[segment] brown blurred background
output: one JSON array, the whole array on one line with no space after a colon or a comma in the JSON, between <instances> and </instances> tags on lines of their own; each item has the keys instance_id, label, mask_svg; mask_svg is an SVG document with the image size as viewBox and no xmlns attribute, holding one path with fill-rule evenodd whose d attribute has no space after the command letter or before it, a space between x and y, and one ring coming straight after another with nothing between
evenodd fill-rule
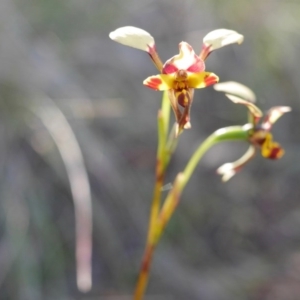
<instances>
[{"instance_id":1,"label":"brown blurred background","mask_svg":"<svg viewBox=\"0 0 300 300\"><path fill-rule=\"evenodd\" d=\"M0 268L0 298L4 300L50 300L91 299L128 300L134 286L145 242L153 183L156 149L156 117L162 94L142 86L143 79L158 72L144 52L113 43L108 37L109 32L121 26L132 25L148 30L155 38L159 55L165 60L178 53L178 43L184 40L193 45L196 52L200 51L203 36L213 29L224 28L236 30L246 37L242 46L234 45L215 51L207 60L207 70L216 73L222 81L236 80L256 91L259 106L264 110L276 105L288 105L294 109L274 125L274 136L285 148L286 154L281 160L273 162L257 156L234 178L224 185L215 171L221 164L239 158L248 146L242 143L229 143L216 146L204 158L182 196L181 202L156 252L148 291L149 299L232 300L300 300L300 130L300 60L300 2L295 0L243 1L239 0L159 0L0 0ZM69 132L81 150L91 189L93 208L93 288L85 294L78 291L76 285L74 208L66 164L74 162L74 148L65 135ZM224 126L245 124L247 110L234 104L211 88L196 91L192 112L192 129L184 132L168 172L167 183L180 171L201 141L213 131ZM56 127L57 141L65 144L64 159L45 122Z\"/></svg>"}]
</instances>

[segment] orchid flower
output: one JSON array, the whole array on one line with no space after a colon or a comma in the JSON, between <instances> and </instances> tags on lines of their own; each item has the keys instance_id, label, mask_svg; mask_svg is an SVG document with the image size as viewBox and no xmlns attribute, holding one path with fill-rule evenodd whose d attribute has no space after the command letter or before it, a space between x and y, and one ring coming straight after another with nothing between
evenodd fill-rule
<instances>
[{"instance_id":1,"label":"orchid flower","mask_svg":"<svg viewBox=\"0 0 300 300\"><path fill-rule=\"evenodd\" d=\"M254 157L257 148L260 150L262 156L266 158L275 160L281 158L284 154L284 150L279 143L273 141L273 134L270 132L274 123L285 113L291 111L291 108L286 106L278 106L271 108L263 117L263 114L259 108L253 104L255 97L254 93L248 88L238 83L232 82L224 82L214 86L215 90L225 92L225 94L233 103L245 105L248 109L249 113L249 123L244 126L248 128L248 141L250 145L246 153L241 158L234 162L227 163L218 168L217 173L222 175L222 181L227 181L239 171L248 161Z\"/></svg>"},{"instance_id":2,"label":"orchid flower","mask_svg":"<svg viewBox=\"0 0 300 300\"><path fill-rule=\"evenodd\" d=\"M169 99L176 118L177 126L177 135L184 129L191 128L190 119L190 110L192 103L195 88L203 88L219 82L218 76L210 72L205 72L205 60L212 51L227 45L234 43L240 44L243 40L243 36L232 30L222 29L215 30L206 35L203 40L202 50L199 56L195 54L193 48L186 42L179 43L179 54L167 60L163 65L156 50L154 38L147 32L141 29L130 26L122 27L110 33L110 38L115 41L125 45L133 47L147 52L150 56L155 65L161 74L148 77L144 80L143 84L152 89L162 91L168 91Z\"/></svg>"}]
</instances>

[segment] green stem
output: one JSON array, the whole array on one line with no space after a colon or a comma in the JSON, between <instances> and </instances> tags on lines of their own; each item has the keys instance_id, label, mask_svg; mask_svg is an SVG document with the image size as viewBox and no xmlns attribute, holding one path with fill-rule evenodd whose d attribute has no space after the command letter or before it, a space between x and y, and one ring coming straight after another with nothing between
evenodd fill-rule
<instances>
[{"instance_id":1,"label":"green stem","mask_svg":"<svg viewBox=\"0 0 300 300\"><path fill-rule=\"evenodd\" d=\"M135 290L134 300L140 300L143 298L149 277L150 268L155 247L155 235L158 217L161 205L161 193L164 182L166 168L167 168L172 152L168 148L167 143L167 139L169 127L170 111L170 103L168 97L168 93L164 92L162 100L162 106L158 113L158 148L157 153L155 185L154 187L152 203L151 207L149 224L147 240L138 279ZM175 141L172 141L171 145L174 145ZM174 150L175 146L171 148Z\"/></svg>"},{"instance_id":2,"label":"green stem","mask_svg":"<svg viewBox=\"0 0 300 300\"><path fill-rule=\"evenodd\" d=\"M199 163L205 153L214 145L220 142L229 141L235 141L242 140L246 141L248 138L248 126L231 126L229 127L223 128L216 131L212 134L199 146L190 159L183 172L184 179L181 183L180 190L182 191L185 186L191 177L195 169Z\"/></svg>"},{"instance_id":3,"label":"green stem","mask_svg":"<svg viewBox=\"0 0 300 300\"><path fill-rule=\"evenodd\" d=\"M190 179L195 169L206 152L214 145L220 142L226 141L243 140L247 140L248 136L248 127L236 126L232 126L217 130L212 134L199 146L190 159L183 172L178 174L174 182L172 190L169 192L161 210L159 216L158 226L156 227L155 240L157 244L164 230L175 210L179 202L181 194L186 185Z\"/></svg>"}]
</instances>

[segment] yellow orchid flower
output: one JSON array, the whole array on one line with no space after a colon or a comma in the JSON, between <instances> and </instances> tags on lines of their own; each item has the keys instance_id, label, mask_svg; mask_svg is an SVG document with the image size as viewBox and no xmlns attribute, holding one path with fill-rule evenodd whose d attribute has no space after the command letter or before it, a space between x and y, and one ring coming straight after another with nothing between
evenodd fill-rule
<instances>
[{"instance_id":1,"label":"yellow orchid flower","mask_svg":"<svg viewBox=\"0 0 300 300\"><path fill-rule=\"evenodd\" d=\"M286 106L277 106L270 109L264 116L260 109L253 103L255 100L255 95L250 89L238 83L232 82L216 84L214 87L217 91L221 91L226 93L225 95L234 103L245 105L249 111L249 119L250 123L248 124L249 128L248 141L250 145L246 153L241 158L234 162L227 163L218 168L217 173L222 175L222 181L227 181L239 171L248 161L254 157L257 148L260 149L261 155L266 158L275 160L281 158L284 154L284 150L279 143L273 141L273 136L271 130L273 125L283 114L291 111L291 108Z\"/></svg>"},{"instance_id":2,"label":"yellow orchid flower","mask_svg":"<svg viewBox=\"0 0 300 300\"><path fill-rule=\"evenodd\" d=\"M190 128L190 110L192 103L195 88L203 88L219 82L218 76L210 72L205 72L205 60L208 56L214 50L233 43L240 44L243 40L243 36L234 31L225 29L220 29L212 31L204 37L202 49L200 55L196 55L191 45L185 42L179 43L179 54L172 57L163 64L160 59L156 49L154 38L149 33L142 29L130 26L118 28L118 29L110 33L110 38L115 41L125 45L139 49L147 52L150 56L155 65L160 72L158 75L151 76L144 80L144 85L152 89L162 91L168 91L170 102L175 115L176 121L178 125L177 130L177 134L181 132L183 128Z\"/></svg>"}]
</instances>

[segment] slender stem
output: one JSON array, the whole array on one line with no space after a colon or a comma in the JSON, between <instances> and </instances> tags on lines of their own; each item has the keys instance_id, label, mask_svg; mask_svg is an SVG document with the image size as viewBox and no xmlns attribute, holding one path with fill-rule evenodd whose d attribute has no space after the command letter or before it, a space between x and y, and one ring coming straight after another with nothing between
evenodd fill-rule
<instances>
[{"instance_id":1,"label":"slender stem","mask_svg":"<svg viewBox=\"0 0 300 300\"><path fill-rule=\"evenodd\" d=\"M157 163L156 183L155 184L153 200L151 209L150 222L146 247L143 258L138 280L135 291L134 300L142 300L149 278L149 273L153 255L156 246L165 228L177 206L179 202L181 193L186 181L184 175L180 172L175 180L173 188L169 193L159 214L160 204L160 195L166 168L161 163L162 161L158 160ZM200 147L201 151L196 151L198 154L198 162L202 155L214 144L212 139L207 139ZM197 157L191 161L195 163ZM167 164L169 159L163 161ZM191 167L187 168L192 173Z\"/></svg>"},{"instance_id":2,"label":"slender stem","mask_svg":"<svg viewBox=\"0 0 300 300\"><path fill-rule=\"evenodd\" d=\"M165 228L174 212L179 203L182 190L180 190L180 187L184 178L182 173L179 173L174 181L173 187L171 191L169 193L160 212L158 220L158 224L156 228L155 237L155 243L157 244L159 241Z\"/></svg>"},{"instance_id":3,"label":"slender stem","mask_svg":"<svg viewBox=\"0 0 300 300\"><path fill-rule=\"evenodd\" d=\"M165 172L172 154L175 149L177 144L176 133L176 127L173 127L167 142L166 136L168 125L164 122L169 119L163 109L158 112L158 146L156 170L156 178L151 209L148 234L146 246L136 287L134 296L134 300L142 300L145 292L149 277L150 268L154 251L159 241L164 230L175 210L179 202L181 194L184 188L189 180L200 160L210 147L219 142L231 140L246 140L248 136L248 129L240 126L233 126L217 130L204 141L193 154L186 167L183 172L178 174L174 182L173 187L168 194L166 199L163 204L160 210L161 200L161 190L164 182ZM166 98L164 96L163 105Z\"/></svg>"},{"instance_id":4,"label":"slender stem","mask_svg":"<svg viewBox=\"0 0 300 300\"><path fill-rule=\"evenodd\" d=\"M178 174L175 180L173 185L173 189L169 192L161 210L159 216L158 224L156 228L155 239L155 243L159 243L158 242L165 228L179 203L180 197L182 192L192 175L195 169L204 155L211 147L217 143L225 141L242 140L247 140L248 134L248 127L236 126L233 126L221 129L216 131L212 134L199 146L190 159L183 172Z\"/></svg>"},{"instance_id":5,"label":"slender stem","mask_svg":"<svg viewBox=\"0 0 300 300\"><path fill-rule=\"evenodd\" d=\"M194 170L203 156L207 151L210 148L217 142L215 135L213 134L206 139L195 152L189 161L186 167L183 172L178 174L173 185L173 189L169 193L160 212L159 219L159 226L157 227L156 236L157 242L158 242L165 228L179 203L180 197L183 190L185 186L189 180Z\"/></svg>"},{"instance_id":6,"label":"slender stem","mask_svg":"<svg viewBox=\"0 0 300 300\"><path fill-rule=\"evenodd\" d=\"M171 154L167 146L167 139L169 124L170 105L167 92L165 92L163 96L162 103L162 107L158 114L158 145L156 167L156 177L151 208L147 240L142 262L136 287L134 296L134 300L140 300L143 298L148 281L149 277L149 273L153 255L154 250L156 245L155 240L155 236L157 223L157 219L159 214L161 203L161 193L164 182L165 174L170 158ZM170 141L173 138L169 138ZM171 149L175 149L175 145L174 147ZM175 143L173 141L172 145Z\"/></svg>"},{"instance_id":7,"label":"slender stem","mask_svg":"<svg viewBox=\"0 0 300 300\"><path fill-rule=\"evenodd\" d=\"M162 160L157 160L156 179L150 217L150 222L146 247L143 258L138 280L135 291L134 300L142 300L148 281L150 268L154 251L157 244L164 230L179 202L180 196L185 183L185 178L183 173L179 173L175 180L173 188L169 193L159 214L160 204L160 198L166 167L169 161L169 157L162 155ZM201 151L196 151L198 154L198 162L201 157L213 144L214 138L208 138L200 147ZM174 143L170 137L169 145L169 149L173 149ZM193 159L194 155L192 159L194 163L197 158ZM166 150L161 153L166 153Z\"/></svg>"},{"instance_id":8,"label":"slender stem","mask_svg":"<svg viewBox=\"0 0 300 300\"><path fill-rule=\"evenodd\" d=\"M169 131L170 116L171 104L170 106L169 92L167 91L166 90L163 94L161 110L162 111L162 115L164 122L164 136L167 136Z\"/></svg>"},{"instance_id":9,"label":"slender stem","mask_svg":"<svg viewBox=\"0 0 300 300\"><path fill-rule=\"evenodd\" d=\"M182 191L192 175L199 162L205 153L214 145L219 142L216 138L217 137L214 133L208 137L194 153L190 159L183 172L183 179L181 182L180 186L180 190Z\"/></svg>"},{"instance_id":10,"label":"slender stem","mask_svg":"<svg viewBox=\"0 0 300 300\"><path fill-rule=\"evenodd\" d=\"M144 294L147 286L149 277L149 273L153 255L155 249L155 245L153 245L147 244L146 247L142 261L141 267L139 275L138 283L136 286L136 288L134 296L134 300L139 300L143 299Z\"/></svg>"},{"instance_id":11,"label":"slender stem","mask_svg":"<svg viewBox=\"0 0 300 300\"><path fill-rule=\"evenodd\" d=\"M148 281L149 277L149 273L153 255L154 250L156 245L155 240L155 236L157 220L159 213L161 202L161 192L164 180L165 175L166 165L163 159L158 159L156 167L156 178L151 209L148 233L145 251L144 252L142 262L136 287L134 296L134 300L139 300L143 299L143 297Z\"/></svg>"}]
</instances>

